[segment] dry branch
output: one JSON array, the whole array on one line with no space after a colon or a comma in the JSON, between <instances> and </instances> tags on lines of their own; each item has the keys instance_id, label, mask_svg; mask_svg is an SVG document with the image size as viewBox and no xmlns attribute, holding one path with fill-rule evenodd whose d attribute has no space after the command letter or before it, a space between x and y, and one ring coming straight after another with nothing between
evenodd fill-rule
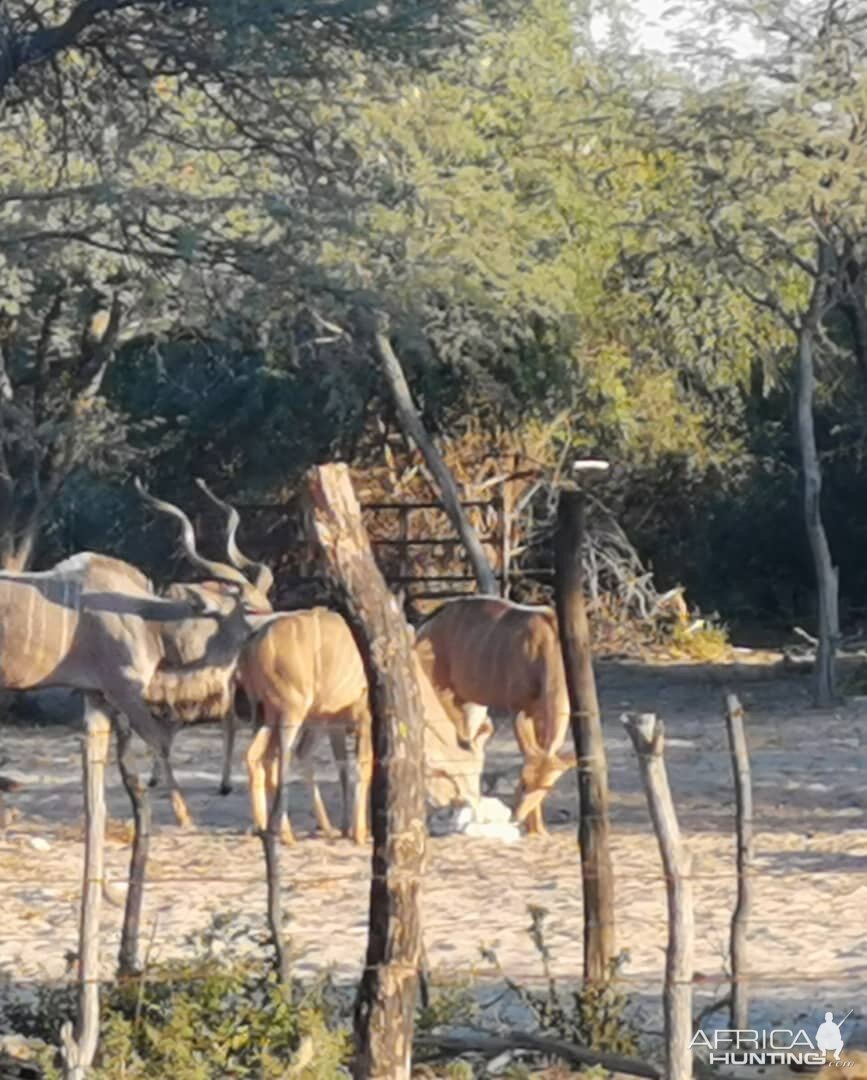
<instances>
[{"instance_id":1,"label":"dry branch","mask_svg":"<svg viewBox=\"0 0 867 1080\"><path fill-rule=\"evenodd\" d=\"M151 806L148 792L140 777L130 766L129 753L131 730L124 720L117 720L117 752L119 771L133 809L134 827L127 894L122 928L118 970L120 975L130 975L138 972L138 940L149 846L151 821Z\"/></svg>"},{"instance_id":2,"label":"dry branch","mask_svg":"<svg viewBox=\"0 0 867 1080\"><path fill-rule=\"evenodd\" d=\"M694 925L691 879L691 858L682 840L663 760L664 730L662 722L653 714L624 715L622 718L637 754L651 817L659 845L665 874L669 923L664 999L666 1070L667 1080L692 1080L692 996Z\"/></svg>"},{"instance_id":3,"label":"dry branch","mask_svg":"<svg viewBox=\"0 0 867 1080\"><path fill-rule=\"evenodd\" d=\"M587 1066L600 1065L609 1071L647 1078L647 1080L660 1080L660 1072L652 1065L636 1059L599 1051L573 1043L545 1036L519 1032L507 1035L479 1032L459 1035L431 1035L418 1037L414 1043L419 1050L429 1051L426 1056L435 1057L468 1053L475 1053L492 1057L509 1050L530 1050L558 1058L576 1066Z\"/></svg>"},{"instance_id":4,"label":"dry branch","mask_svg":"<svg viewBox=\"0 0 867 1080\"><path fill-rule=\"evenodd\" d=\"M275 965L281 986L288 987L290 983L290 960L288 946L284 936L281 891L281 871L280 867L281 847L280 832L286 805L286 775L288 759L287 732L285 724L281 722L277 728L278 752L276 765L277 771L277 780L271 804L266 828L261 834L266 866L267 894L267 916L270 934L275 953Z\"/></svg>"},{"instance_id":5,"label":"dry branch","mask_svg":"<svg viewBox=\"0 0 867 1080\"><path fill-rule=\"evenodd\" d=\"M111 731L110 721L105 711L86 695L85 738L83 748L86 834L78 960L78 1012L74 1032L69 1024L64 1024L61 1034L64 1064L64 1080L82 1080L94 1059L99 1035L99 938L101 903L104 879L104 848L106 815L104 777Z\"/></svg>"},{"instance_id":6,"label":"dry branch","mask_svg":"<svg viewBox=\"0 0 867 1080\"><path fill-rule=\"evenodd\" d=\"M462 506L459 493L451 473L426 429L412 399L402 366L391 345L386 325L380 325L374 337L381 365L403 432L420 450L433 477L444 507L466 550L481 593L498 595L497 580L476 534Z\"/></svg>"},{"instance_id":7,"label":"dry branch","mask_svg":"<svg viewBox=\"0 0 867 1080\"><path fill-rule=\"evenodd\" d=\"M752 905L752 824L753 806L750 764L744 728L744 710L736 694L727 694L726 699L726 721L730 746L735 788L737 843L737 900L732 919L730 942L732 983L730 1016L732 1029L747 1029L749 998L747 947L747 934Z\"/></svg>"}]
</instances>

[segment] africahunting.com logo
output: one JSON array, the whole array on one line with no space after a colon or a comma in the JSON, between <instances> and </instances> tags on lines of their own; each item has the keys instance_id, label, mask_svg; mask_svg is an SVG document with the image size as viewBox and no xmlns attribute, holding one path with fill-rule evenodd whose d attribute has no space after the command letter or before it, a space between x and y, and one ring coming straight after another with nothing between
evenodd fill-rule
<instances>
[{"instance_id":1,"label":"africahunting.com logo","mask_svg":"<svg viewBox=\"0 0 867 1080\"><path fill-rule=\"evenodd\" d=\"M841 1027L851 1014L851 1010L838 1022L834 1022L834 1014L828 1010L813 1039L804 1029L793 1030L789 1029L755 1030L745 1029L718 1029L708 1034L700 1030L694 1033L690 1046L703 1047L708 1051L709 1063L733 1066L752 1065L763 1066L772 1064L810 1066L834 1065L842 1068L853 1063L841 1059L844 1043Z\"/></svg>"}]
</instances>

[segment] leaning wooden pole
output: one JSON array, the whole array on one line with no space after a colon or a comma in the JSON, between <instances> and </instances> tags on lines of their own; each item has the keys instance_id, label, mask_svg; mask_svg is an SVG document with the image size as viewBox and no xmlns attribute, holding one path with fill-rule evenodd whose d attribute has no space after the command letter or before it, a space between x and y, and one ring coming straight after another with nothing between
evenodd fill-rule
<instances>
[{"instance_id":1,"label":"leaning wooden pole","mask_svg":"<svg viewBox=\"0 0 867 1080\"><path fill-rule=\"evenodd\" d=\"M694 937L694 921L691 876L691 858L682 840L663 759L664 727L654 714L626 715L622 718L636 751L651 817L659 845L665 874L668 905L668 937L664 997L666 1080L692 1080L692 992Z\"/></svg>"},{"instance_id":2,"label":"leaning wooden pole","mask_svg":"<svg viewBox=\"0 0 867 1080\"><path fill-rule=\"evenodd\" d=\"M402 431L419 449L436 483L444 509L463 543L481 594L497 595L499 591L496 575L489 562L478 536L462 506L459 492L451 473L426 428L416 407L400 361L391 345L387 321L379 315L374 339L381 370L389 389Z\"/></svg>"},{"instance_id":3,"label":"leaning wooden pole","mask_svg":"<svg viewBox=\"0 0 867 1080\"><path fill-rule=\"evenodd\" d=\"M313 468L307 476L308 529L342 598L343 608L366 667L373 723L374 763L371 800L373 844L368 950L355 1010L356 1055L354 1077L381 1080L409 1080L414 1016L422 951L419 898L426 837L423 792L423 734L421 700L413 666L409 631L395 598L390 594L375 563L346 465L331 465Z\"/></svg>"},{"instance_id":4,"label":"leaning wooden pole","mask_svg":"<svg viewBox=\"0 0 867 1080\"><path fill-rule=\"evenodd\" d=\"M101 906L104 882L104 855L106 812L104 786L105 768L110 743L111 723L103 708L86 698L85 732L83 763L86 831L78 963L78 1013L74 1029L67 1022L61 1032L64 1080L82 1080L94 1060L99 1034L99 937Z\"/></svg>"},{"instance_id":5,"label":"leaning wooden pole","mask_svg":"<svg viewBox=\"0 0 867 1080\"><path fill-rule=\"evenodd\" d=\"M730 1008L731 1028L742 1030L748 1028L749 994L749 978L747 954L747 935L752 906L753 866L753 842L752 829L753 805L750 763L744 727L744 710L736 694L727 694L726 699L726 719L735 785L737 848L737 899L731 925L730 948L732 982Z\"/></svg>"},{"instance_id":6,"label":"leaning wooden pole","mask_svg":"<svg viewBox=\"0 0 867 1080\"><path fill-rule=\"evenodd\" d=\"M560 642L570 702L571 724L578 762L579 814L578 836L582 866L584 929L584 979L594 981L607 979L615 952L614 883L610 849L607 764L592 657L589 626L585 605L581 554L584 532L585 501L582 492L565 490L560 493L555 538L555 593Z\"/></svg>"}]
</instances>

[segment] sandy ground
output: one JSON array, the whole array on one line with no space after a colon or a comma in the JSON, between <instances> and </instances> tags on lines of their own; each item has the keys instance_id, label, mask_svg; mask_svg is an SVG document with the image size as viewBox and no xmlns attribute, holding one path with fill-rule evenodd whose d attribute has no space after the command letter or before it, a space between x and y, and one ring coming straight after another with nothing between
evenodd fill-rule
<instances>
[{"instance_id":1,"label":"sandy ground","mask_svg":"<svg viewBox=\"0 0 867 1080\"><path fill-rule=\"evenodd\" d=\"M838 710L819 712L809 708L807 679L797 676L734 680L746 708L756 804L757 875L750 945L754 972L752 1023L792 1027L818 1025L824 1010L854 1011L844 1030L848 1042L867 1044L867 814L867 699L854 699ZM656 711L666 721L668 770L682 826L694 857L696 928L696 992L701 1003L724 993L728 929L734 893L733 795L719 688L710 669L608 664L598 666L611 779L618 947L628 954L621 975L654 1028L663 969L666 932L665 887L633 753L619 720L621 709ZM542 973L527 931L529 905L545 908L554 972L568 982L582 970L580 868L574 835L574 774L568 775L545 805L552 836L511 845L456 836L431 840L423 895L425 939L430 963L441 975L472 976L493 991L501 980L479 948L492 947L509 977L535 983ZM7 800L20 814L0 841L0 971L19 988L63 976L76 942L82 847L79 735L72 727L4 727L0 749L10 760L1 771L25 782L25 789ZM185 732L176 743L177 772L200 827L190 834L175 828L165 795L155 795L155 825L143 938L154 959L187 954L215 916L238 916L248 928L264 929L264 879L260 843L249 835L245 779L238 754L235 793L223 799L216 794L220 749L219 729L206 727ZM340 978L356 980L364 960L370 856L347 842L303 838L313 821L301 782L292 782L289 801L301 840L283 858L296 972L308 976L329 967ZM128 857L126 800L115 767L109 768L109 872L122 882ZM490 743L488 770L506 794L517 775L518 755L511 732L504 727ZM114 970L121 911L104 908L104 973ZM336 776L325 758L321 767L327 797L338 818ZM258 948L250 939L239 939L231 948Z\"/></svg>"}]
</instances>

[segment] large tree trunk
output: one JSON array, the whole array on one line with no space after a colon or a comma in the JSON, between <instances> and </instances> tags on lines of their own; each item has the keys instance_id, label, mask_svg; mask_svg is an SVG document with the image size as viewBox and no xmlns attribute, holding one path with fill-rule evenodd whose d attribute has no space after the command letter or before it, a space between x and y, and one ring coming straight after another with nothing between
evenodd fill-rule
<instances>
[{"instance_id":1,"label":"large tree trunk","mask_svg":"<svg viewBox=\"0 0 867 1080\"><path fill-rule=\"evenodd\" d=\"M355 1027L357 1046L355 1077L382 1080L409 1080L414 1015L422 950L419 899L426 836L423 791L423 718L420 694L413 667L411 638L396 599L389 593L375 562L346 465L329 465L310 470L307 490L310 534L323 556L328 573L343 595L344 612L363 659L369 684L375 758L372 787L373 850L368 951L356 1006Z\"/></svg>"},{"instance_id":2,"label":"large tree trunk","mask_svg":"<svg viewBox=\"0 0 867 1080\"><path fill-rule=\"evenodd\" d=\"M555 542L555 591L560 640L570 701L571 725L578 760L579 816L578 836L582 866L584 925L584 978L599 982L607 978L615 947L614 926L614 885L609 836L607 766L593 666L589 629L583 590L581 550L584 531L584 496L578 491L563 491L560 495Z\"/></svg>"},{"instance_id":3,"label":"large tree trunk","mask_svg":"<svg viewBox=\"0 0 867 1080\"><path fill-rule=\"evenodd\" d=\"M481 594L495 595L499 593L496 576L486 557L478 537L462 507L459 493L451 474L425 427L415 405L400 362L392 347L386 328L380 324L374 336L381 363L381 367L390 391L404 435L416 444L437 484L444 507L466 550Z\"/></svg>"},{"instance_id":4,"label":"large tree trunk","mask_svg":"<svg viewBox=\"0 0 867 1080\"><path fill-rule=\"evenodd\" d=\"M820 250L820 274L814 286L809 308L798 331L798 374L797 431L803 477L803 503L805 523L815 571L817 588L818 645L814 673L814 701L817 706L828 707L836 701L836 651L839 635L838 590L838 570L833 564L821 514L822 473L816 445L813 409L815 386L814 363L814 344L824 305L826 286L823 273L824 261Z\"/></svg>"}]
</instances>

